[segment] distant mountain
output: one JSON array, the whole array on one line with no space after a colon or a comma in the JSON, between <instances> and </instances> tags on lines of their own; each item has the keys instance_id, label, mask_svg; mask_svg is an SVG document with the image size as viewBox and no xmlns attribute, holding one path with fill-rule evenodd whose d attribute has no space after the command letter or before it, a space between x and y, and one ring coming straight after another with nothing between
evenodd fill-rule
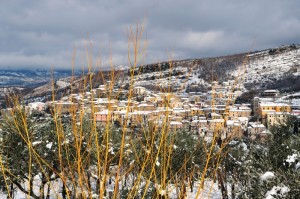
<instances>
[{"instance_id":1,"label":"distant mountain","mask_svg":"<svg viewBox=\"0 0 300 199\"><path fill-rule=\"evenodd\" d=\"M72 76L72 70L57 70L53 71L41 69L34 70L26 69L16 70L4 69L0 69L0 103L2 103L6 96L10 93L17 93L28 94L34 92L34 88L49 84L51 84L53 79L59 83L59 79ZM83 71L74 71L74 76L80 75ZM43 91L34 96L42 96L46 94Z\"/></svg>"},{"instance_id":2,"label":"distant mountain","mask_svg":"<svg viewBox=\"0 0 300 199\"><path fill-rule=\"evenodd\" d=\"M72 75L72 71L70 70L56 70L52 72L49 70L39 69L35 70L25 69L18 70L0 69L0 87L10 87L14 86L21 87L34 87L47 83L52 80L52 78L56 79L64 77L67 77ZM76 72L77 76L81 72Z\"/></svg>"}]
</instances>

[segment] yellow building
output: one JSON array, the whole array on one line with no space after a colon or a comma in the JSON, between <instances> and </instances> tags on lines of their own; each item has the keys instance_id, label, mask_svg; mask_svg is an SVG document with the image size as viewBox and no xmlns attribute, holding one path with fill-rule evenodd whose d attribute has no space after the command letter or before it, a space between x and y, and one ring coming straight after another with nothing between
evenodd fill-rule
<instances>
[{"instance_id":1,"label":"yellow building","mask_svg":"<svg viewBox=\"0 0 300 199\"><path fill-rule=\"evenodd\" d=\"M94 112L100 112L107 109L107 107L106 106L98 105L94 105L93 108L94 108Z\"/></svg>"},{"instance_id":2,"label":"yellow building","mask_svg":"<svg viewBox=\"0 0 300 199\"><path fill-rule=\"evenodd\" d=\"M266 115L270 112L281 112L290 113L291 111L291 106L287 104L281 103L276 103L270 102L268 103L261 103L259 106L260 114L261 118L266 118Z\"/></svg>"},{"instance_id":3,"label":"yellow building","mask_svg":"<svg viewBox=\"0 0 300 199\"><path fill-rule=\"evenodd\" d=\"M270 126L283 124L287 121L288 117L292 116L289 114L291 113L283 112L278 112L272 111L274 112L268 112L267 115L267 124Z\"/></svg>"},{"instance_id":4,"label":"yellow building","mask_svg":"<svg viewBox=\"0 0 300 199\"><path fill-rule=\"evenodd\" d=\"M138 95L142 95L146 93L146 88L139 86L137 86L133 88L133 92Z\"/></svg>"},{"instance_id":5,"label":"yellow building","mask_svg":"<svg viewBox=\"0 0 300 199\"><path fill-rule=\"evenodd\" d=\"M154 104L152 104L142 103L138 105L137 108L138 111L154 111L155 109L155 108Z\"/></svg>"},{"instance_id":6,"label":"yellow building","mask_svg":"<svg viewBox=\"0 0 300 199\"><path fill-rule=\"evenodd\" d=\"M189 113L193 116L198 115L204 115L204 113L203 109L197 108L191 108L191 112Z\"/></svg>"},{"instance_id":7,"label":"yellow building","mask_svg":"<svg viewBox=\"0 0 300 199\"><path fill-rule=\"evenodd\" d=\"M214 130L222 130L224 127L224 121L225 123L224 119L211 119L213 120L208 120L209 129Z\"/></svg>"},{"instance_id":8,"label":"yellow building","mask_svg":"<svg viewBox=\"0 0 300 199\"><path fill-rule=\"evenodd\" d=\"M248 127L247 129L248 133L248 137L252 140L257 140L264 141L268 139L271 135L271 134L266 128L263 124L256 122L250 122Z\"/></svg>"},{"instance_id":9,"label":"yellow building","mask_svg":"<svg viewBox=\"0 0 300 199\"><path fill-rule=\"evenodd\" d=\"M228 137L232 139L233 138L242 138L244 135L244 131L242 127L241 122L239 121L228 120L227 122L226 120L226 130L227 134L226 137Z\"/></svg>"},{"instance_id":10,"label":"yellow building","mask_svg":"<svg viewBox=\"0 0 300 199\"><path fill-rule=\"evenodd\" d=\"M97 87L95 90L95 97L107 97L108 93L108 90L106 85L100 85L98 89Z\"/></svg>"},{"instance_id":11,"label":"yellow building","mask_svg":"<svg viewBox=\"0 0 300 199\"><path fill-rule=\"evenodd\" d=\"M58 102L54 104L55 111L60 114L73 113L75 113L78 109L78 105L77 103L69 102Z\"/></svg>"},{"instance_id":12,"label":"yellow building","mask_svg":"<svg viewBox=\"0 0 300 199\"><path fill-rule=\"evenodd\" d=\"M238 107L234 107L229 109L229 113L228 113L230 118L239 117L250 117L251 115L251 109L248 107L242 107L236 108Z\"/></svg>"},{"instance_id":13,"label":"yellow building","mask_svg":"<svg viewBox=\"0 0 300 199\"><path fill-rule=\"evenodd\" d=\"M151 114L152 115L150 111L134 111L136 112L129 113L129 117L132 124L139 125L148 121L149 118L151 118Z\"/></svg>"}]
</instances>

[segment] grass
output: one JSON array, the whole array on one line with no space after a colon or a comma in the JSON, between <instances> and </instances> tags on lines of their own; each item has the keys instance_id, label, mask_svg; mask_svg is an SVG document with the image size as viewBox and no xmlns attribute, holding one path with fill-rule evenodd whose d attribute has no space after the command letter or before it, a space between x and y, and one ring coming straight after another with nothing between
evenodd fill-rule
<instances>
[{"instance_id":1,"label":"grass","mask_svg":"<svg viewBox=\"0 0 300 199\"><path fill-rule=\"evenodd\" d=\"M109 121L99 126L95 118L95 101L96 97L91 91L90 100L90 113L83 109L80 103L78 108L73 107L67 119L61 112L60 107L54 106L50 115L34 116L28 114L24 107L21 99L17 96L13 96L8 100L13 108L7 113L3 113L0 163L2 188L9 198L13 198L13 189L18 188L29 198L47 198L51 197L62 198L167 198L175 191L178 198L187 198L187 187L196 192L194 198L202 198L203 185L207 179L222 181L222 170L221 163L228 152L223 150L231 138L222 141L222 145L218 145L219 133L225 126L215 126L212 142L206 142L200 137L189 132L171 129L168 123L169 109L171 109L172 85L168 84L167 88L160 89L165 95L164 106L166 112L160 112L157 117L164 118L163 123L159 125L150 121L142 125L139 131L131 133L129 123L135 79L140 71L138 67L145 57L145 51L147 43L143 40L144 27L137 24L136 28L130 28L128 34L128 64L130 68L128 95L125 118L118 129ZM79 95L84 96L93 89L94 80L107 82L107 99L110 104L115 98L113 90L119 74L114 69L112 58L110 58L110 66L109 83L107 79L108 74L100 73L97 77L93 77L92 44L86 47L86 57L89 74L83 74ZM113 106L108 106L108 119L113 117ZM72 70L74 71L76 51L74 51L72 62ZM243 81L242 70L240 76L236 80L235 85ZM232 102L228 99L226 106L226 112ZM71 93L73 93L73 83L75 79L71 78ZM55 91L53 86L52 101L55 101ZM169 60L170 70L174 68L171 60ZM44 147L51 142L53 147ZM137 117L138 121L143 121L143 117ZM117 96L123 91L119 89ZM33 188L38 186L38 192ZM39 180L33 179L39 176ZM212 184L209 191L212 191ZM135 71L139 71L136 76Z\"/></svg>"}]
</instances>

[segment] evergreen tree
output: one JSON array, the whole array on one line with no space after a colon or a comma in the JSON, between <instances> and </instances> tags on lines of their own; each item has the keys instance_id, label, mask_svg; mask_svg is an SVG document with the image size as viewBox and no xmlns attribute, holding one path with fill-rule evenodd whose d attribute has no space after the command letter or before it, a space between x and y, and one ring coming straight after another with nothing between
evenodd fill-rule
<instances>
[{"instance_id":1,"label":"evergreen tree","mask_svg":"<svg viewBox=\"0 0 300 199\"><path fill-rule=\"evenodd\" d=\"M272 138L264 143L258 142L250 142L247 144L249 149L248 154L238 154L243 151L238 149L238 145L228 145L229 151L224 163L226 168L227 176L231 184L237 184L232 195L237 198L264 198L268 196L275 198L300 198L300 193L299 189L300 183L300 168L300 137L298 133L294 133L294 122L293 118L291 118L283 124L271 127Z\"/></svg>"}]
</instances>

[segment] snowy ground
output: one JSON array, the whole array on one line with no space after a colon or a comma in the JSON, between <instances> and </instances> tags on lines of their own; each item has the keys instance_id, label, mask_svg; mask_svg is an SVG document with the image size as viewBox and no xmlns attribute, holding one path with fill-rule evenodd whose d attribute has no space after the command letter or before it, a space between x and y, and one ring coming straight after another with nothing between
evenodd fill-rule
<instances>
[{"instance_id":1,"label":"snowy ground","mask_svg":"<svg viewBox=\"0 0 300 199\"><path fill-rule=\"evenodd\" d=\"M200 194L199 194L198 198L205 199L218 199L222 198L221 192L218 187L217 183L212 182L214 181L207 180L204 185L204 186L203 190L200 190ZM196 198L198 190L199 184L200 183L196 183L196 186L194 187L193 192L187 187L187 198L193 199ZM178 198L175 189L173 189L170 193L170 199L176 199Z\"/></svg>"},{"instance_id":2,"label":"snowy ground","mask_svg":"<svg viewBox=\"0 0 300 199\"><path fill-rule=\"evenodd\" d=\"M204 183L204 187L202 191L201 189L198 198L205 199L218 199L222 198L222 196L217 184L210 180L208 180ZM51 185L51 190L57 190L55 191L50 191L51 195L50 199L62 198L61 191L61 185L62 185L60 181L57 181ZM187 198L191 199L196 198L197 193L199 185L199 183L195 183L195 188L194 186L193 193L187 186ZM178 198L176 193L176 189L173 187L169 187L169 197L170 199L174 199ZM15 198L18 199L27 199L27 197L24 193L17 189L15 192ZM38 186L36 186L40 183L38 179L36 179L34 183L34 193L39 196L38 191ZM1 193L0 194L0 199L6 199L8 195ZM113 184L107 186L108 191L109 190L113 190ZM45 194L47 190L47 185L45 188Z\"/></svg>"}]
</instances>

